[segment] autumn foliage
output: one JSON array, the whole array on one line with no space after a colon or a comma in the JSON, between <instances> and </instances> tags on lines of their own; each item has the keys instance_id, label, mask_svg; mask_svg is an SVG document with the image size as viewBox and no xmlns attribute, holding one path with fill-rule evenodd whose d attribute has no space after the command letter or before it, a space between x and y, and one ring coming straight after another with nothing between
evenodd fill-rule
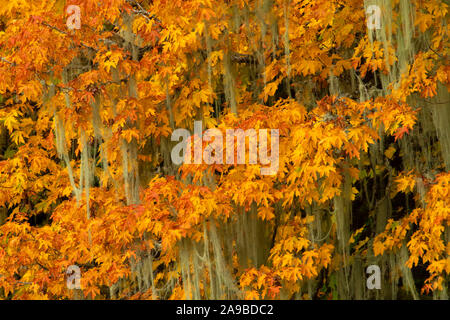
<instances>
[{"instance_id":1,"label":"autumn foliage","mask_svg":"<svg viewBox=\"0 0 450 320\"><path fill-rule=\"evenodd\" d=\"M0 299L447 299L450 274L450 76L448 36L448 1L439 0L228 0L33 0L0 0ZM271 175L260 175L261 164L246 164L173 164L171 133L178 128L193 130L194 121L202 121L205 129L279 129L279 169ZM369 291L366 284L368 265L379 265L382 271L382 289ZM68 289L66 271L72 264L81 267L81 289ZM369 4L381 7L380 29L368 29L366 9ZM81 29L67 28L68 5L80 7Z\"/></svg>"}]
</instances>

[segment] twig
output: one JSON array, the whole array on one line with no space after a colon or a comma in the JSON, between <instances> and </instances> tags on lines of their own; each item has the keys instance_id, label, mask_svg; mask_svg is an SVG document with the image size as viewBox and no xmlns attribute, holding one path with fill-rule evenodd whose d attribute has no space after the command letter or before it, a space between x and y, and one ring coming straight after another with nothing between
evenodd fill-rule
<instances>
[{"instance_id":1,"label":"twig","mask_svg":"<svg viewBox=\"0 0 450 320\"><path fill-rule=\"evenodd\" d=\"M143 16L149 21L154 20L161 24L162 24L161 20L160 20L154 15L145 10L140 3L135 0L126 0L128 3L136 5L139 9L139 10L134 9L133 12L139 14Z\"/></svg>"},{"instance_id":2,"label":"twig","mask_svg":"<svg viewBox=\"0 0 450 320\"><path fill-rule=\"evenodd\" d=\"M0 57L0 60L9 64L12 66L16 66L16 64L12 62L11 62L3 57Z\"/></svg>"},{"instance_id":3,"label":"twig","mask_svg":"<svg viewBox=\"0 0 450 320\"><path fill-rule=\"evenodd\" d=\"M432 51L437 55L443 59L447 59L446 58L437 52L433 49L432 50L431 45L428 45L428 48Z\"/></svg>"},{"instance_id":4,"label":"twig","mask_svg":"<svg viewBox=\"0 0 450 320\"><path fill-rule=\"evenodd\" d=\"M42 22L43 25L51 29L67 36L71 36L68 33L60 29L45 22ZM99 50L90 46L83 44L85 43L80 43L80 47L81 46L88 49L92 50L96 52Z\"/></svg>"}]
</instances>

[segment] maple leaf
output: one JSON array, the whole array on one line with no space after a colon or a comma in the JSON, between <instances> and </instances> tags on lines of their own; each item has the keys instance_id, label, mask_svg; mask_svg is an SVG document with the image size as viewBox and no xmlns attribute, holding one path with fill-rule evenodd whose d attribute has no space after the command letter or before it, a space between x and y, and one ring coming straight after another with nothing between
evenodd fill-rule
<instances>
[{"instance_id":1,"label":"maple leaf","mask_svg":"<svg viewBox=\"0 0 450 320\"><path fill-rule=\"evenodd\" d=\"M406 127L402 127L398 129L394 135L395 139L396 142L397 140L402 138L406 132L406 134L409 134L409 129Z\"/></svg>"}]
</instances>

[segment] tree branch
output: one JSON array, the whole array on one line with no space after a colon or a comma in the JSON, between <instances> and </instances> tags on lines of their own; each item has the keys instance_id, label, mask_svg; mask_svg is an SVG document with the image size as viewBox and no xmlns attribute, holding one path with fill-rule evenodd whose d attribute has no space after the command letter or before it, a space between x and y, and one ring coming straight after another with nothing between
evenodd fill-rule
<instances>
[{"instance_id":1,"label":"tree branch","mask_svg":"<svg viewBox=\"0 0 450 320\"><path fill-rule=\"evenodd\" d=\"M12 62L11 62L3 57L0 57L0 61L6 62L7 63L11 65L12 66L16 66L16 64Z\"/></svg>"},{"instance_id":2,"label":"tree branch","mask_svg":"<svg viewBox=\"0 0 450 320\"><path fill-rule=\"evenodd\" d=\"M43 25L51 29L67 36L71 36L68 33L60 29L45 22L42 22ZM90 46L83 44L85 43L80 43L79 47L80 46L97 52L98 50Z\"/></svg>"},{"instance_id":3,"label":"tree branch","mask_svg":"<svg viewBox=\"0 0 450 320\"><path fill-rule=\"evenodd\" d=\"M138 10L136 9L133 10L134 13L139 14L143 16L149 21L153 20L156 21L161 24L162 22L154 15L149 12L143 8L141 4L135 0L126 0L129 4L134 5L138 7Z\"/></svg>"}]
</instances>

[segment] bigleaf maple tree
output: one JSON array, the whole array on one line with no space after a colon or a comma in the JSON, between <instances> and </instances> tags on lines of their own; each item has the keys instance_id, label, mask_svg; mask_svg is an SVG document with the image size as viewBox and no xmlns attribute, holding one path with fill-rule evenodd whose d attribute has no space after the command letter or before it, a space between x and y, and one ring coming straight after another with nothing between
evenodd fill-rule
<instances>
[{"instance_id":1,"label":"bigleaf maple tree","mask_svg":"<svg viewBox=\"0 0 450 320\"><path fill-rule=\"evenodd\" d=\"M152 0L0 0L0 299L380 299L423 298L448 299L450 236L450 67L448 63L448 2L441 0ZM194 121L202 121L206 129L214 128L225 134L228 129L279 129L279 168L271 175L260 175L261 164L202 164L176 165L172 160L172 132L180 127L194 132ZM382 289L373 291L366 287L366 266L379 265L382 271ZM68 289L66 270L74 264L81 269L81 287ZM380 7L379 27L369 28L367 10L371 4Z\"/></svg>"}]
</instances>

